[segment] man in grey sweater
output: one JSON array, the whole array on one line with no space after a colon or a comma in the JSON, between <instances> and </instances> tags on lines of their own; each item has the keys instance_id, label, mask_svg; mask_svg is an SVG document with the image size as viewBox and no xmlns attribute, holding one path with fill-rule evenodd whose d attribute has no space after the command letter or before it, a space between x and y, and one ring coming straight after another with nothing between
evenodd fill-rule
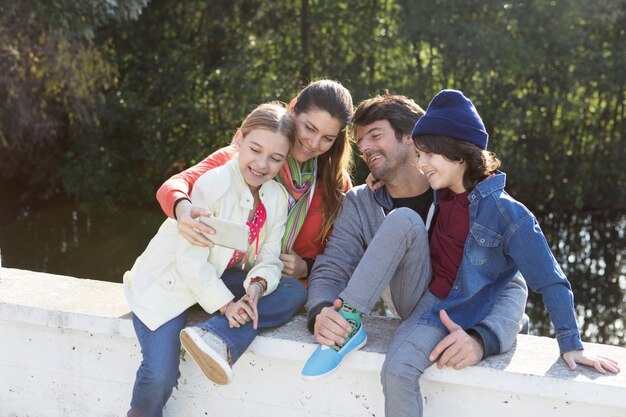
<instances>
[{"instance_id":1,"label":"man in grey sweater","mask_svg":"<svg viewBox=\"0 0 626 417\"><path fill-rule=\"evenodd\" d=\"M384 185L373 191L365 185L353 188L343 199L340 212L333 225L333 231L323 254L318 256L309 277L307 309L310 329L322 347L315 352L303 370L303 378L314 379L334 371L345 354L366 344L366 337L359 318L350 316L352 310L369 313L385 288L390 286L392 301L402 321L412 315L422 295L430 294L426 288L430 280L431 270L428 243L428 231L433 215L433 193L426 179L417 169L417 156L411 135L414 125L424 112L416 103L406 97L387 94L360 102L353 119L353 134L363 158L374 178ZM472 365L489 356L507 351L511 347L520 328L527 297L527 290L524 280L518 275L503 293L489 315L473 329L461 329L442 312L442 320L450 332L428 356L441 367L450 366L459 369ZM389 236L400 234L404 237L401 247L386 244ZM393 393L385 392L387 413L393 414L387 406ZM343 300L351 300L351 307L342 307ZM319 363L329 360L336 363L319 367ZM385 368L381 379L385 388ZM377 263L376 258L386 260ZM393 268L389 267L391 257Z\"/></svg>"}]
</instances>

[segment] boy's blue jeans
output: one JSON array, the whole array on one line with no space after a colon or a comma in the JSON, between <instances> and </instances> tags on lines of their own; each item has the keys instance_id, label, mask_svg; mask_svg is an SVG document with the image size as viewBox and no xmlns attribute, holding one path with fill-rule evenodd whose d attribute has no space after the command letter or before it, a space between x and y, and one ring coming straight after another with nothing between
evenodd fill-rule
<instances>
[{"instance_id":1,"label":"boy's blue jeans","mask_svg":"<svg viewBox=\"0 0 626 417\"><path fill-rule=\"evenodd\" d=\"M133 313L133 323L141 348L143 359L137 372L130 407L143 411L151 417L161 417L163 408L169 398L180 375L179 369L180 347L179 333L186 325L187 312L183 312L154 331L145 326ZM259 317L257 330L252 329L252 321L239 328L230 328L224 316L217 314L197 326L209 330L224 340L230 351L233 362L239 359L261 330L285 324L299 311L306 301L307 291L303 284L295 279L283 278L274 292L260 299L257 307ZM221 278L238 300L246 293L242 284L246 276L246 271L231 269L224 272Z\"/></svg>"},{"instance_id":2,"label":"boy's blue jeans","mask_svg":"<svg viewBox=\"0 0 626 417\"><path fill-rule=\"evenodd\" d=\"M394 335L385 359L381 374L381 379L385 400L385 417L423 417L423 402L420 387L420 379L423 373L432 363L429 359L430 354L435 347L448 333L434 326L420 323L419 319L424 312L430 309L441 300L427 289L413 312L407 319L403 321Z\"/></svg>"}]
</instances>

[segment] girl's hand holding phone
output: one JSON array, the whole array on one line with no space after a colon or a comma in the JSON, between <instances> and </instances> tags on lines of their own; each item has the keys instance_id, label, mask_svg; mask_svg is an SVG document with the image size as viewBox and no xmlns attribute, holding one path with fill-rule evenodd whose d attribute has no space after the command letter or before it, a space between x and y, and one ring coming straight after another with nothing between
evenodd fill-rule
<instances>
[{"instance_id":1,"label":"girl's hand holding phone","mask_svg":"<svg viewBox=\"0 0 626 417\"><path fill-rule=\"evenodd\" d=\"M205 237L205 235L210 235L215 233L215 230L209 226L197 220L200 216L211 216L211 213L207 209L193 205L189 200L181 200L176 206L177 227L180 234L193 245L212 248L214 246L213 242Z\"/></svg>"}]
</instances>

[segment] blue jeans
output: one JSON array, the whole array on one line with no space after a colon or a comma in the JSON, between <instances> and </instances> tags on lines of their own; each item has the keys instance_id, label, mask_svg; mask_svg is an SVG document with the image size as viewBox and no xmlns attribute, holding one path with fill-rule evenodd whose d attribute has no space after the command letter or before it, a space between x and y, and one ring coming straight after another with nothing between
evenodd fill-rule
<instances>
[{"instance_id":1,"label":"blue jeans","mask_svg":"<svg viewBox=\"0 0 626 417\"><path fill-rule=\"evenodd\" d=\"M381 379L385 400L385 417L421 417L423 413L423 403L420 388L420 379L423 373L432 363L429 359L429 355L434 348L448 333L437 327L419 322L419 317L441 300L433 294L427 290L420 300L412 314L402 322L392 339L381 373Z\"/></svg>"},{"instance_id":2,"label":"blue jeans","mask_svg":"<svg viewBox=\"0 0 626 417\"><path fill-rule=\"evenodd\" d=\"M187 312L184 312L153 331L146 326L133 314L133 323L141 348L143 359L137 372L131 402L131 408L143 411L151 417L162 417L162 410L170 396L179 377L180 344L179 333L185 327ZM285 324L299 311L306 301L307 291L303 284L295 279L283 278L274 292L260 299L258 305L258 330L253 330L251 322L239 328L230 328L226 319L220 315L214 315L197 326L209 330L224 340L230 351L233 362L239 359L261 330ZM232 269L224 272L221 278L237 300L246 294L242 284L246 276L246 271Z\"/></svg>"}]
</instances>

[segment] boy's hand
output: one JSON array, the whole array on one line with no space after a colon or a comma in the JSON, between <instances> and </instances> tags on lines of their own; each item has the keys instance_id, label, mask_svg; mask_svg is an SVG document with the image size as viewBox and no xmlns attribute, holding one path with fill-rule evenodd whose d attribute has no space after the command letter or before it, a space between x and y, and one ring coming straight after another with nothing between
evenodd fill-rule
<instances>
[{"instance_id":1,"label":"boy's hand","mask_svg":"<svg viewBox=\"0 0 626 417\"><path fill-rule=\"evenodd\" d=\"M367 178L366 179L366 183L368 187L371 191L375 191L381 188L381 187L385 185L385 182L381 180L378 180L373 177L372 173L369 173Z\"/></svg>"},{"instance_id":2,"label":"boy's hand","mask_svg":"<svg viewBox=\"0 0 626 417\"><path fill-rule=\"evenodd\" d=\"M592 352L580 350L566 352L562 355L570 370L575 370L577 367L577 363L595 368L598 373L606 374L607 370L614 373L618 373L620 370L618 363L614 360L605 356L597 355Z\"/></svg>"},{"instance_id":3,"label":"boy's hand","mask_svg":"<svg viewBox=\"0 0 626 417\"><path fill-rule=\"evenodd\" d=\"M458 370L476 364L481 361L484 355L484 348L480 336L473 337L466 332L457 324L450 319L445 310L440 310L440 319L450 333L436 345L429 357L429 360L433 361L437 360L437 364L438 368L451 367Z\"/></svg>"}]
</instances>

